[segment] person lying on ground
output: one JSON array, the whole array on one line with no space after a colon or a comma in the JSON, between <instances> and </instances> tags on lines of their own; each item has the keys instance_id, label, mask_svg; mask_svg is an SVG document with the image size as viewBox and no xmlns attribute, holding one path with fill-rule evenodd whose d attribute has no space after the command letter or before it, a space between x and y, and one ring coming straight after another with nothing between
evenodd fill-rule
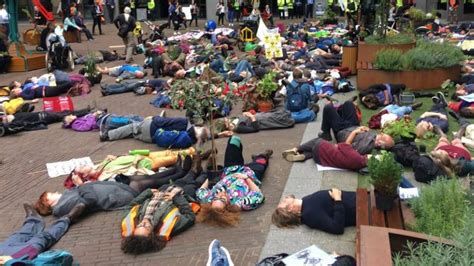
<instances>
[{"instance_id":1,"label":"person lying on ground","mask_svg":"<svg viewBox=\"0 0 474 266\"><path fill-rule=\"evenodd\" d=\"M406 89L406 85L402 84L391 84L385 83L387 84L378 84L372 85L366 90L360 92L359 95L360 100L363 105L370 109L378 109L379 107L386 106L393 103L398 104L399 102L399 97L402 92Z\"/></svg>"},{"instance_id":2,"label":"person lying on ground","mask_svg":"<svg viewBox=\"0 0 474 266\"><path fill-rule=\"evenodd\" d=\"M91 53L87 55L79 56L74 60L75 64L86 64L89 58L92 58L96 64L97 63L110 62L120 60L124 60L124 57L120 56L116 50L114 50L110 52L106 50L99 50L97 51L91 52Z\"/></svg>"},{"instance_id":3,"label":"person lying on ground","mask_svg":"<svg viewBox=\"0 0 474 266\"><path fill-rule=\"evenodd\" d=\"M147 178L132 176L124 178L124 176L115 182L109 181L102 181L88 182L63 192L64 193L46 191L42 193L35 205L35 209L43 216L52 215L59 217L68 213L74 208L79 205L84 205L83 214L101 211L108 211L120 209L129 205L132 200L145 190L152 188L158 188L162 183L163 175L157 175L153 176L148 176ZM186 173L184 170L180 171L182 177Z\"/></svg>"},{"instance_id":4,"label":"person lying on ground","mask_svg":"<svg viewBox=\"0 0 474 266\"><path fill-rule=\"evenodd\" d=\"M209 186L209 180L206 180L202 186L196 192L197 198L201 203L201 210L198 215L198 222L203 222L223 226L233 226L237 224L239 220L239 211L243 210L247 211L256 209L262 205L264 201L264 196L260 188L265 171L268 166L268 161L274 151L268 149L263 153L258 155L252 156L252 163L245 164L243 156L243 147L239 137L233 135L228 141L225 156L223 173L221 175L218 182L211 188Z\"/></svg>"},{"instance_id":5,"label":"person lying on ground","mask_svg":"<svg viewBox=\"0 0 474 266\"><path fill-rule=\"evenodd\" d=\"M162 250L172 237L186 230L194 224L196 216L195 213L199 208L194 199L195 191L202 183L207 175L197 175L192 171L184 177L175 181L172 185L163 185L159 190L155 189L149 189L143 192L129 204L126 214L122 221L122 237L121 249L125 253L138 255L143 253ZM130 216L131 212L138 214L133 220Z\"/></svg>"},{"instance_id":6,"label":"person lying on ground","mask_svg":"<svg viewBox=\"0 0 474 266\"><path fill-rule=\"evenodd\" d=\"M457 133L454 135L454 139L450 142L445 134L438 126L434 126L434 131L441 136L435 149L430 153L430 157L437 166L450 177L453 178L457 176L465 176L474 172L474 163L471 162L471 155L469 150L462 144L461 138L464 134L469 123L463 123Z\"/></svg>"},{"instance_id":7,"label":"person lying on ground","mask_svg":"<svg viewBox=\"0 0 474 266\"><path fill-rule=\"evenodd\" d=\"M22 86L20 82L15 81L10 84L11 98L15 98L20 97L26 100L32 100L38 98L52 97L61 95L67 93L71 88L73 84L72 82L57 82L57 86L43 86L36 84L32 82L26 83Z\"/></svg>"},{"instance_id":8,"label":"person lying on ground","mask_svg":"<svg viewBox=\"0 0 474 266\"><path fill-rule=\"evenodd\" d=\"M336 188L329 190L322 190L306 196L301 199L297 199L294 195L285 196L278 205L272 216L272 223L279 227L293 227L303 224L313 229L321 230L328 233L340 235L344 233L345 227L356 226L356 193L352 192L342 191Z\"/></svg>"},{"instance_id":9,"label":"person lying on ground","mask_svg":"<svg viewBox=\"0 0 474 266\"><path fill-rule=\"evenodd\" d=\"M64 117L63 122L63 128L71 128L72 130L81 132L92 131L100 128L101 127L105 127L108 129L113 129L129 124L133 122L139 122L144 121L142 117L134 115L128 116L121 116L113 114L109 114L105 111L99 110L81 117L78 117L72 114Z\"/></svg>"},{"instance_id":10,"label":"person lying on ground","mask_svg":"<svg viewBox=\"0 0 474 266\"><path fill-rule=\"evenodd\" d=\"M13 115L5 115L1 117L2 124L0 126L0 137L6 135L12 135L24 131L30 131L43 129L47 129L47 125L54 123L60 122L68 115L72 114L79 117L86 115L90 112L91 108L87 108L76 111L48 112L49 111L35 112L20 112Z\"/></svg>"},{"instance_id":11,"label":"person lying on ground","mask_svg":"<svg viewBox=\"0 0 474 266\"><path fill-rule=\"evenodd\" d=\"M439 92L438 91L437 96L432 97L433 104L429 111L423 113L416 121L417 123L415 131L417 138L423 138L427 132L433 132L434 126L436 126L441 129L445 133L447 133L449 129L447 114L448 114L447 109L448 104L445 97L443 93Z\"/></svg>"},{"instance_id":12,"label":"person lying on ground","mask_svg":"<svg viewBox=\"0 0 474 266\"><path fill-rule=\"evenodd\" d=\"M133 123L111 130L106 130L101 133L101 140L107 140L112 141L132 137L147 143L155 143L157 146L167 148L187 148L195 144L201 145L207 141L210 136L210 131L208 127L195 126L191 124L187 118L183 117L176 117L172 118L157 116L144 118L144 121L137 123ZM219 136L224 137L232 135L232 132L221 132Z\"/></svg>"},{"instance_id":13,"label":"person lying on ground","mask_svg":"<svg viewBox=\"0 0 474 266\"><path fill-rule=\"evenodd\" d=\"M31 205L23 204L26 214L25 221L20 229L11 235L4 241L0 243L0 264L3 265L10 260L15 259L19 260L23 259L32 260L39 254L46 251L60 240L62 236L66 233L69 227L77 218L79 212L81 212L83 207L79 206L73 209L68 213L55 221L45 229L45 223L43 219Z\"/></svg>"},{"instance_id":14,"label":"person lying on ground","mask_svg":"<svg viewBox=\"0 0 474 266\"><path fill-rule=\"evenodd\" d=\"M92 167L90 166L77 166L67 177L64 184L67 189L87 182L96 181L105 181L114 178L119 175L124 175L128 176L141 175L141 176L154 175L156 170L157 172L160 167L166 167L171 166L177 163L180 154L184 155L195 156L195 151L193 147L185 150L178 150L174 151L168 150L154 152L150 152L146 155L127 155L119 156L109 155L100 163Z\"/></svg>"},{"instance_id":15,"label":"person lying on ground","mask_svg":"<svg viewBox=\"0 0 474 266\"><path fill-rule=\"evenodd\" d=\"M153 79L151 80L129 81L122 82L119 84L101 84L101 92L103 96L105 96L129 92L134 92L139 95L144 94L150 94L154 92L159 92L166 88L169 88L167 81L163 79Z\"/></svg>"},{"instance_id":16,"label":"person lying on ground","mask_svg":"<svg viewBox=\"0 0 474 266\"><path fill-rule=\"evenodd\" d=\"M4 101L0 103L0 112L7 115L12 115L16 113L25 112L33 112L35 108L35 106L30 104L31 103L36 103L38 102L37 98L36 100L26 101L22 98L15 98L10 100Z\"/></svg>"},{"instance_id":17,"label":"person lying on ground","mask_svg":"<svg viewBox=\"0 0 474 266\"><path fill-rule=\"evenodd\" d=\"M179 70L184 70L184 66L186 59L186 55L179 46L169 46L163 54L154 57L152 64L155 76L169 76L174 77L176 72Z\"/></svg>"},{"instance_id":18,"label":"person lying on ground","mask_svg":"<svg viewBox=\"0 0 474 266\"><path fill-rule=\"evenodd\" d=\"M142 79L145 75L144 69L141 66L137 65L131 65L125 64L123 65L110 68L108 67L103 67L103 68L98 65L96 67L97 71L101 72L100 73L109 75L115 77L117 77L116 82L120 83L122 80L127 79Z\"/></svg>"},{"instance_id":19,"label":"person lying on ground","mask_svg":"<svg viewBox=\"0 0 474 266\"><path fill-rule=\"evenodd\" d=\"M313 104L310 85L308 84L307 80L303 79L303 71L296 67L293 71L293 79L290 83L286 85L286 109L292 113L292 116L296 123L301 123L313 121L317 117L314 109L313 111ZM319 106L318 108L316 110L319 110Z\"/></svg>"},{"instance_id":20,"label":"person lying on ground","mask_svg":"<svg viewBox=\"0 0 474 266\"><path fill-rule=\"evenodd\" d=\"M367 164L367 156L362 155L355 150L351 145L346 142L342 143L333 144L321 138L316 138L299 146L283 152L282 155L287 161L294 162L301 162L312 158L319 165L356 171L364 168ZM362 130L359 129L355 132Z\"/></svg>"},{"instance_id":21,"label":"person lying on ground","mask_svg":"<svg viewBox=\"0 0 474 266\"><path fill-rule=\"evenodd\" d=\"M362 154L367 154L374 148L389 149L394 145L394 141L389 135L381 133L379 134L375 134L369 131L363 130L355 130L360 124L357 114L354 98L353 99L345 102L337 109L332 103L324 106L323 113L321 131L318 135L321 138L328 141L332 141L331 131L333 132L338 142L345 142L353 146L356 150ZM352 140L349 138L352 133Z\"/></svg>"},{"instance_id":22,"label":"person lying on ground","mask_svg":"<svg viewBox=\"0 0 474 266\"><path fill-rule=\"evenodd\" d=\"M232 131L236 133L255 133L261 130L277 129L282 128L289 128L294 126L295 122L291 115L291 111L275 109L271 111L263 113L259 112L260 113L245 112L239 117L234 119L230 118L223 118L216 121L216 126L217 132L228 131Z\"/></svg>"}]
</instances>

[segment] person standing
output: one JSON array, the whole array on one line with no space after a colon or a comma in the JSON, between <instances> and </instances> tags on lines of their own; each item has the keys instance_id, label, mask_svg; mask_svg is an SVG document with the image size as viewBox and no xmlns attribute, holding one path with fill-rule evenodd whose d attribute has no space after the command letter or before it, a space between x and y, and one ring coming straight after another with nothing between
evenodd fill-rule
<instances>
[{"instance_id":1,"label":"person standing","mask_svg":"<svg viewBox=\"0 0 474 266\"><path fill-rule=\"evenodd\" d=\"M285 10L286 0L277 0L277 3L279 14L280 19L285 19Z\"/></svg>"},{"instance_id":2,"label":"person standing","mask_svg":"<svg viewBox=\"0 0 474 266\"><path fill-rule=\"evenodd\" d=\"M124 13L115 18L114 23L118 30L119 30L118 34L122 39L125 46L126 60L125 62L128 63L132 62L133 58L132 57L135 46L136 44L132 32L136 25L136 21L134 17L130 15L131 11L131 7L125 7Z\"/></svg>"},{"instance_id":3,"label":"person standing","mask_svg":"<svg viewBox=\"0 0 474 266\"><path fill-rule=\"evenodd\" d=\"M198 27L198 22L199 8L197 3L196 5L196 0L193 0L190 7L191 8L191 12L192 18L190 22L190 27L192 23L194 20L195 22L195 26Z\"/></svg>"},{"instance_id":4,"label":"person standing","mask_svg":"<svg viewBox=\"0 0 474 266\"><path fill-rule=\"evenodd\" d=\"M6 5L4 4L3 4L0 9L0 27L2 27L5 29L5 33L7 36L8 38L9 34L9 22L10 16L7 11L6 9Z\"/></svg>"},{"instance_id":5,"label":"person standing","mask_svg":"<svg viewBox=\"0 0 474 266\"><path fill-rule=\"evenodd\" d=\"M238 21L239 23L240 17L240 4L239 0L233 0L234 16L234 17L237 23Z\"/></svg>"},{"instance_id":6,"label":"person standing","mask_svg":"<svg viewBox=\"0 0 474 266\"><path fill-rule=\"evenodd\" d=\"M156 6L155 5L155 1L153 0L148 0L147 5L148 15L148 19L152 21L155 21L155 10Z\"/></svg>"},{"instance_id":7,"label":"person standing","mask_svg":"<svg viewBox=\"0 0 474 266\"><path fill-rule=\"evenodd\" d=\"M95 4L92 10L93 25L92 30L92 34L95 35L95 30L96 26L98 26L100 35L102 35L103 34L101 26L102 22L102 21L104 18L102 1L100 0L96 0L95 3Z\"/></svg>"},{"instance_id":8,"label":"person standing","mask_svg":"<svg viewBox=\"0 0 474 266\"><path fill-rule=\"evenodd\" d=\"M288 15L289 19L293 19L295 14L294 13L295 9L294 11L294 2L296 1L292 0L286 0L286 6L288 10Z\"/></svg>"},{"instance_id":9,"label":"person standing","mask_svg":"<svg viewBox=\"0 0 474 266\"><path fill-rule=\"evenodd\" d=\"M458 20L458 6L459 8L458 0L449 0L448 11L448 22L451 24L457 24Z\"/></svg>"},{"instance_id":10,"label":"person standing","mask_svg":"<svg viewBox=\"0 0 474 266\"><path fill-rule=\"evenodd\" d=\"M227 0L228 17L229 26L233 26L234 17L234 13L236 12L234 12L233 1L231 0Z\"/></svg>"},{"instance_id":11,"label":"person standing","mask_svg":"<svg viewBox=\"0 0 474 266\"><path fill-rule=\"evenodd\" d=\"M220 0L216 6L216 15L218 15L218 26L224 25L225 7L223 0Z\"/></svg>"},{"instance_id":12,"label":"person standing","mask_svg":"<svg viewBox=\"0 0 474 266\"><path fill-rule=\"evenodd\" d=\"M168 28L171 28L172 23L172 19L174 15L176 8L176 2L175 0L171 0L167 3L169 3L168 10Z\"/></svg>"},{"instance_id":13,"label":"person standing","mask_svg":"<svg viewBox=\"0 0 474 266\"><path fill-rule=\"evenodd\" d=\"M296 18L300 19L303 15L303 8L304 10L303 4L303 0L295 0L294 5L294 14Z\"/></svg>"},{"instance_id":14,"label":"person standing","mask_svg":"<svg viewBox=\"0 0 474 266\"><path fill-rule=\"evenodd\" d=\"M106 0L106 5L109 17L110 23L113 23L114 18L115 6L115 1L113 0Z\"/></svg>"},{"instance_id":15,"label":"person standing","mask_svg":"<svg viewBox=\"0 0 474 266\"><path fill-rule=\"evenodd\" d=\"M313 18L313 10L314 0L307 0L306 13L306 18Z\"/></svg>"}]
</instances>

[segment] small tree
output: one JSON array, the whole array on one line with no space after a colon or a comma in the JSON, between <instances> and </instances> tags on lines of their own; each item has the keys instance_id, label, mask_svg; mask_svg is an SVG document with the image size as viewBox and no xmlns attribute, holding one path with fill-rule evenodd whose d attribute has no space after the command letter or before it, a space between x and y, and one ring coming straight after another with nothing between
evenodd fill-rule
<instances>
[{"instance_id":1,"label":"small tree","mask_svg":"<svg viewBox=\"0 0 474 266\"><path fill-rule=\"evenodd\" d=\"M190 80L185 79L176 81L171 87L169 96L171 100L171 104L173 108L182 110L186 108L187 116L195 121L201 121L209 124L213 157L215 161L214 116L219 112L221 107L226 106L231 106L235 103L236 99L230 86L222 83L218 84L214 84L210 82L210 71L209 66L206 68L208 80L205 81L200 79ZM214 170L217 170L217 166L214 160ZM220 106L217 105L218 101Z\"/></svg>"},{"instance_id":2,"label":"small tree","mask_svg":"<svg viewBox=\"0 0 474 266\"><path fill-rule=\"evenodd\" d=\"M370 181L374 187L377 192L387 196L397 196L397 189L402 179L402 166L395 161L393 153L385 151L382 151L380 155L373 156L369 159L368 164L368 168L370 177Z\"/></svg>"}]
</instances>

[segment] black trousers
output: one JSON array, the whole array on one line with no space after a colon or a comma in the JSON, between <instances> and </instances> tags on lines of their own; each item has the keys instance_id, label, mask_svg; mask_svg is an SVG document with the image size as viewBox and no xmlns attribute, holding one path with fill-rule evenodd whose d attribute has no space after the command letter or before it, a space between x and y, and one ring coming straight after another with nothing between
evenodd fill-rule
<instances>
[{"instance_id":1,"label":"black trousers","mask_svg":"<svg viewBox=\"0 0 474 266\"><path fill-rule=\"evenodd\" d=\"M95 29L97 25L99 29L99 33L102 34L101 21L101 17L103 16L93 16L93 23L92 30L92 34L95 34Z\"/></svg>"},{"instance_id":2,"label":"black trousers","mask_svg":"<svg viewBox=\"0 0 474 266\"><path fill-rule=\"evenodd\" d=\"M191 26L193 21L195 21L195 26L198 27L198 15L196 14L192 14L192 18L189 24Z\"/></svg>"},{"instance_id":3,"label":"black trousers","mask_svg":"<svg viewBox=\"0 0 474 266\"><path fill-rule=\"evenodd\" d=\"M306 17L309 18L313 18L313 4L308 4L306 8Z\"/></svg>"},{"instance_id":4,"label":"black trousers","mask_svg":"<svg viewBox=\"0 0 474 266\"><path fill-rule=\"evenodd\" d=\"M331 104L326 105L323 110L323 118L322 123L321 130L326 133L330 133L331 128L335 136L341 130L353 126L359 126L359 120L358 120L355 107L352 101L347 101L337 109Z\"/></svg>"},{"instance_id":5,"label":"black trousers","mask_svg":"<svg viewBox=\"0 0 474 266\"><path fill-rule=\"evenodd\" d=\"M185 176L181 178L174 181L173 184L166 184L160 187L160 191L164 191L169 187L173 185L182 188L184 193L194 199L196 199L196 191L204 182L207 178L207 174L203 172L200 176L196 176L196 175L193 171L189 171Z\"/></svg>"},{"instance_id":6,"label":"black trousers","mask_svg":"<svg viewBox=\"0 0 474 266\"><path fill-rule=\"evenodd\" d=\"M232 144L231 141L233 137L229 138L225 153L224 166L225 167L240 165L245 165L243 154L243 147L241 143L239 146ZM246 165L248 167L255 172L257 178L261 181L266 170L268 166L268 160L262 156L257 155L253 158L252 162Z\"/></svg>"},{"instance_id":7,"label":"black trousers","mask_svg":"<svg viewBox=\"0 0 474 266\"><path fill-rule=\"evenodd\" d=\"M158 189L165 185L170 184L170 182L175 181L185 176L187 172L183 170L181 166L177 166L167 170L163 172L159 172L152 175L145 175L125 176L121 175L118 179L116 178L117 181L128 185L134 190L140 193L150 188Z\"/></svg>"}]
</instances>

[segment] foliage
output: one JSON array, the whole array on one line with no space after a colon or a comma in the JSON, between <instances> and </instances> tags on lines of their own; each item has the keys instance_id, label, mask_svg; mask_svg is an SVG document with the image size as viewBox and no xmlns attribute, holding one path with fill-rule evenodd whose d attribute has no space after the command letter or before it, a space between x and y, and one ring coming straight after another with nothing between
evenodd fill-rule
<instances>
[{"instance_id":1,"label":"foliage","mask_svg":"<svg viewBox=\"0 0 474 266\"><path fill-rule=\"evenodd\" d=\"M465 57L460 48L447 43L438 43L423 41L418 41L416 47L403 54L401 53L394 53L392 49L378 51L375 61L375 66L380 69L388 71L413 70L420 70L440 68L448 68L459 64Z\"/></svg>"},{"instance_id":2,"label":"foliage","mask_svg":"<svg viewBox=\"0 0 474 266\"><path fill-rule=\"evenodd\" d=\"M471 208L462 219L460 226L455 231L452 238L456 244L455 246L445 245L435 242L422 243L416 247L409 245L408 249L408 254L396 254L394 260L394 266L423 266L440 265L444 266L457 265L473 265L474 255L473 256L474 244L474 210Z\"/></svg>"},{"instance_id":3,"label":"foliage","mask_svg":"<svg viewBox=\"0 0 474 266\"><path fill-rule=\"evenodd\" d=\"M383 127L382 132L391 136L394 140L398 140L402 138L412 138L414 135L415 130L416 126L414 121L409 117L404 117L404 118L393 121L387 124Z\"/></svg>"},{"instance_id":4,"label":"foliage","mask_svg":"<svg viewBox=\"0 0 474 266\"><path fill-rule=\"evenodd\" d=\"M336 24L338 20L337 19L337 14L330 8L332 7L327 7L324 13L324 15L321 20L322 22L322 24Z\"/></svg>"},{"instance_id":5,"label":"foliage","mask_svg":"<svg viewBox=\"0 0 474 266\"><path fill-rule=\"evenodd\" d=\"M404 44L413 42L413 38L412 35L404 33L401 33L397 34L393 34L395 35L390 34L385 36L385 37L377 35L372 35L365 38L365 43L368 44Z\"/></svg>"},{"instance_id":6,"label":"foliage","mask_svg":"<svg viewBox=\"0 0 474 266\"><path fill-rule=\"evenodd\" d=\"M89 53L89 54L86 59L85 66L85 73L89 76L93 76L96 72L96 62L95 57L93 53Z\"/></svg>"},{"instance_id":7,"label":"foliage","mask_svg":"<svg viewBox=\"0 0 474 266\"><path fill-rule=\"evenodd\" d=\"M209 114L214 113L219 110L217 105L216 107L216 99L220 100L222 105L232 105L236 99L235 95L230 91L223 93L223 90L214 84L210 84L206 81L199 80L195 80L192 82L188 82L190 81L185 79L183 80L178 80L171 86L169 95L171 100L171 105L176 109L185 109L192 112L193 118L203 121L208 121L210 118Z\"/></svg>"},{"instance_id":8,"label":"foliage","mask_svg":"<svg viewBox=\"0 0 474 266\"><path fill-rule=\"evenodd\" d=\"M172 60L176 60L179 56L181 52L179 47L175 45L176 46L172 46L167 49L167 53L170 59Z\"/></svg>"},{"instance_id":9,"label":"foliage","mask_svg":"<svg viewBox=\"0 0 474 266\"><path fill-rule=\"evenodd\" d=\"M374 67L378 69L389 71L402 71L403 69L403 65L401 61L402 56L402 52L400 50L391 48L392 49L385 49L380 52L377 53L375 62L374 63Z\"/></svg>"},{"instance_id":10,"label":"foliage","mask_svg":"<svg viewBox=\"0 0 474 266\"><path fill-rule=\"evenodd\" d=\"M397 163L394 157L393 153L386 151L382 151L380 155L373 156L369 159L368 164L368 168L370 177L370 181L373 186L375 190L384 195L389 196L395 196L397 193L397 188L400 183L402 179L402 175L403 167Z\"/></svg>"},{"instance_id":11,"label":"foliage","mask_svg":"<svg viewBox=\"0 0 474 266\"><path fill-rule=\"evenodd\" d=\"M423 10L413 7L411 7L408 11L408 16L414 21L418 22L423 20L426 19L426 14Z\"/></svg>"},{"instance_id":12,"label":"foliage","mask_svg":"<svg viewBox=\"0 0 474 266\"><path fill-rule=\"evenodd\" d=\"M271 99L271 96L273 92L275 92L278 88L278 84L277 84L275 79L276 75L276 72L268 72L263 78L257 85L256 89L256 93L257 93L260 99L266 101Z\"/></svg>"},{"instance_id":13,"label":"foliage","mask_svg":"<svg viewBox=\"0 0 474 266\"><path fill-rule=\"evenodd\" d=\"M412 208L416 217L416 221L413 227L414 230L431 235L443 237L451 237L462 224L463 218L469 209L468 196L461 186L459 180L455 179L438 179L422 189L419 197L410 201Z\"/></svg>"}]
</instances>

